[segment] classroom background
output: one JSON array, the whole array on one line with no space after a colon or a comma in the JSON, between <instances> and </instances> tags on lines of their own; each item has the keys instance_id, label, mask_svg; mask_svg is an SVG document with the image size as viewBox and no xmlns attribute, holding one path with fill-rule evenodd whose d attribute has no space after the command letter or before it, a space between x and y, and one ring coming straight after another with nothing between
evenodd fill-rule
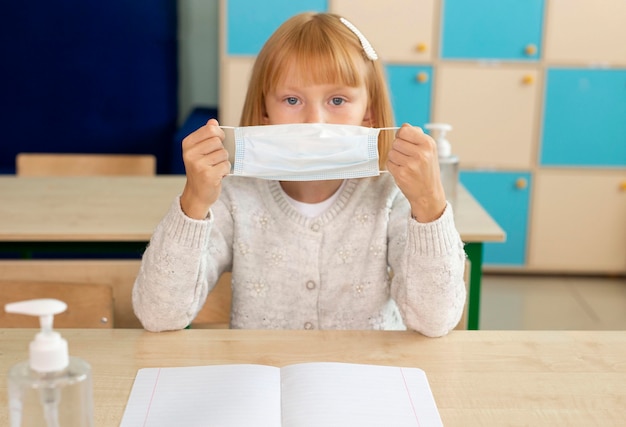
<instances>
[{"instance_id":1,"label":"classroom background","mask_svg":"<svg viewBox=\"0 0 626 427\"><path fill-rule=\"evenodd\" d=\"M448 137L461 161L461 182L507 233L506 242L485 244L481 329L626 329L626 55L625 2L621 0L524 0L395 0L389 1L289 0L145 0L74 3L66 0L52 3L37 1L4 5L0 20L0 73L4 82L0 119L4 137L0 149L0 174L15 173L15 155L20 152L146 153L156 155L158 174L184 174L180 152L180 140L210 117L218 117L225 125L236 125L247 77L256 52L273 29L288 17L303 10L334 11L347 17L369 38L385 63L397 120L421 126L428 122L446 122L454 126Z\"/></svg>"}]
</instances>

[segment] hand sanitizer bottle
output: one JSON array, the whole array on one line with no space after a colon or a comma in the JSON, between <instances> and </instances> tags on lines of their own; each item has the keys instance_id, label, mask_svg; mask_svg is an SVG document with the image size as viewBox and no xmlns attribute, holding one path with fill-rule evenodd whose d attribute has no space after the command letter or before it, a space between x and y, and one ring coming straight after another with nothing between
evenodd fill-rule
<instances>
[{"instance_id":1,"label":"hand sanitizer bottle","mask_svg":"<svg viewBox=\"0 0 626 427\"><path fill-rule=\"evenodd\" d=\"M440 168L441 179L448 202L454 207L456 201L456 197L459 175L459 158L451 153L451 144L446 138L446 132L452 130L452 126L445 123L427 123L424 127L429 130L435 131L433 137L437 143L438 157Z\"/></svg>"},{"instance_id":2,"label":"hand sanitizer bottle","mask_svg":"<svg viewBox=\"0 0 626 427\"><path fill-rule=\"evenodd\" d=\"M63 312L68 307L64 302L53 299L38 299L6 304L5 311L40 317L41 330L30 344L29 353L29 360L14 365L8 373L9 408L11 427L93 427L93 410L91 368L89 364L77 357L69 357L67 341L58 333L52 330L54 315Z\"/></svg>"}]
</instances>

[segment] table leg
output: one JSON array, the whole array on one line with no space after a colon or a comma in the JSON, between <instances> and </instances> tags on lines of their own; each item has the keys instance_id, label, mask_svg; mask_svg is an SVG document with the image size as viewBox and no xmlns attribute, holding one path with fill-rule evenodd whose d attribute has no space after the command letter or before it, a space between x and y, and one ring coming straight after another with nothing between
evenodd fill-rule
<instances>
[{"instance_id":1,"label":"table leg","mask_svg":"<svg viewBox=\"0 0 626 427\"><path fill-rule=\"evenodd\" d=\"M470 262L469 296L468 307L468 330L478 330L479 328L480 305L482 272L483 242L473 242L465 244L465 251Z\"/></svg>"}]
</instances>

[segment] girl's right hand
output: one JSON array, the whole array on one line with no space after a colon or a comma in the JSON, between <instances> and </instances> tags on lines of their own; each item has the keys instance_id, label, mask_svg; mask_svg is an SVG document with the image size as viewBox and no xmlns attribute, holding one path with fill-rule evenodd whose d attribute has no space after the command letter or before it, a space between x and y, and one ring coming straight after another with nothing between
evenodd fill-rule
<instances>
[{"instance_id":1,"label":"girl's right hand","mask_svg":"<svg viewBox=\"0 0 626 427\"><path fill-rule=\"evenodd\" d=\"M182 142L183 159L186 172L186 183L180 199L181 208L186 215L194 219L205 219L208 215L210 208L220 195L222 178L230 172L231 166L228 153L223 145L224 133L216 119L210 119L205 125L189 135Z\"/></svg>"}]
</instances>

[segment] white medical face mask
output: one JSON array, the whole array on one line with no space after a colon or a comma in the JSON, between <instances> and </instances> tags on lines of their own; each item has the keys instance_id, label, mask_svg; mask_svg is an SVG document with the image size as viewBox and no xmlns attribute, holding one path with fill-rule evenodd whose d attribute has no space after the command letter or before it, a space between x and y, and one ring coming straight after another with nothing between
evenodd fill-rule
<instances>
[{"instance_id":1,"label":"white medical face mask","mask_svg":"<svg viewBox=\"0 0 626 427\"><path fill-rule=\"evenodd\" d=\"M379 175L378 154L378 135L381 129L349 125L312 123L306 124L266 125L234 128L235 150L233 175L285 181L306 181L357 178Z\"/></svg>"}]
</instances>

